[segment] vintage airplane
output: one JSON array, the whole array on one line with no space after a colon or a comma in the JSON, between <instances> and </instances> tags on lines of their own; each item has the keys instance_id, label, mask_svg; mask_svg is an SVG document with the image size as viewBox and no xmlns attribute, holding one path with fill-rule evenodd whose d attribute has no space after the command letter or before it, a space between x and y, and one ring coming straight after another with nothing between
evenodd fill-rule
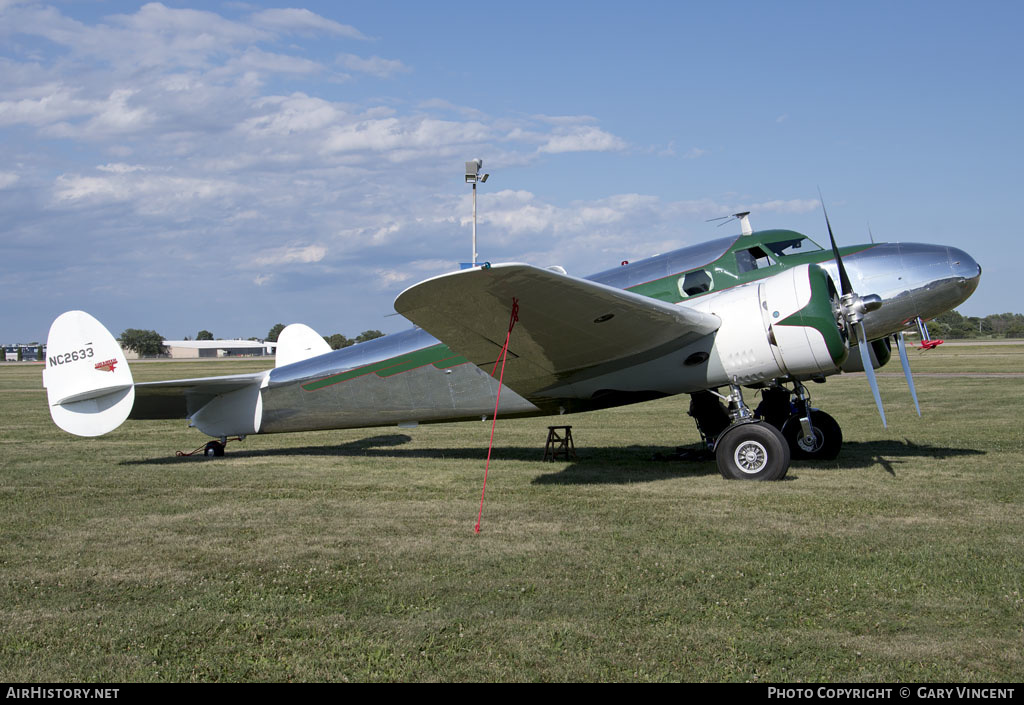
<instances>
[{"instance_id":1,"label":"vintage airplane","mask_svg":"<svg viewBox=\"0 0 1024 705\"><path fill-rule=\"evenodd\" d=\"M743 234L699 244L577 279L560 267L542 268L519 263L478 265L421 282L398 295L394 307L417 327L339 350L331 350L323 338L305 324L290 324L279 337L275 368L257 373L136 384L118 342L97 320L80 310L63 313L50 328L44 380L53 421L67 433L93 437L114 430L126 419L183 418L214 439L206 445L206 455L223 455L228 436L437 422L581 412L685 393L691 394L690 412L726 478L782 479L792 457L831 458L839 452L843 434L832 416L811 407L805 382L846 371L867 371L884 424L885 420L872 369L889 361L893 335L916 403L901 331L920 318L931 318L962 303L977 287L982 270L968 254L954 247L890 242L837 248L829 225L831 249L825 250L803 234L788 230L751 231L747 214L739 214ZM755 413L743 401L743 387L761 389L763 400ZM503 387L491 373L504 350Z\"/></svg>"}]
</instances>

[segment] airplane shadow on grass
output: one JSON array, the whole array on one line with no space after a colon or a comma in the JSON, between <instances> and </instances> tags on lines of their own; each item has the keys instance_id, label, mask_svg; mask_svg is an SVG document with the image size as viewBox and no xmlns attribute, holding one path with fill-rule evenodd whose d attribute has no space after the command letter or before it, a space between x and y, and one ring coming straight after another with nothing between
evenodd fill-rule
<instances>
[{"instance_id":1,"label":"airplane shadow on grass","mask_svg":"<svg viewBox=\"0 0 1024 705\"><path fill-rule=\"evenodd\" d=\"M678 449L649 445L633 445L617 447L577 448L577 459L554 461L551 466L554 471L537 476L532 482L539 485L558 484L625 484L719 474L714 460L668 460ZM413 459L485 460L487 450L481 446L446 448L402 448L413 439L406 434L384 434L335 445L250 449L228 450L228 458L256 458L308 456L329 457L357 457ZM843 470L865 469L880 465L894 477L900 465L984 454L981 450L915 444L909 441L886 441L846 442L838 458L830 461L794 461L786 479L796 479L795 471L803 466ZM491 461L540 462L543 457L543 449L535 446L496 446ZM217 462L200 456L172 456L133 461L123 460L121 465L173 465L196 462Z\"/></svg>"},{"instance_id":2,"label":"airplane shadow on grass","mask_svg":"<svg viewBox=\"0 0 1024 705\"><path fill-rule=\"evenodd\" d=\"M558 472L541 475L532 481L536 484L624 484L717 473L714 463L651 462L654 457L674 452L674 448L635 445L611 448L578 449L578 458L570 461L562 459L551 464L552 469L563 468ZM226 459L316 456L321 457L361 457L387 459L479 460L482 464L486 458L486 446L431 448L402 448L413 439L406 434L385 434L339 444L261 449L250 449L234 444L227 447ZM543 461L544 451L542 446L495 446L492 453L492 470L496 463L511 461L536 463ZM149 465L186 465L198 462L218 462L214 459L204 457L201 453L193 456L169 456L136 460L122 460L119 464L128 466Z\"/></svg>"},{"instance_id":3,"label":"airplane shadow on grass","mask_svg":"<svg viewBox=\"0 0 1024 705\"><path fill-rule=\"evenodd\" d=\"M882 466L889 474L896 476L896 467L908 463L924 463L956 457L986 455L986 451L968 448L955 448L917 444L906 438L903 442L890 440L861 442L844 442L839 457L832 461L796 461L799 463L814 464L838 470L844 470L868 468L877 464Z\"/></svg>"}]
</instances>

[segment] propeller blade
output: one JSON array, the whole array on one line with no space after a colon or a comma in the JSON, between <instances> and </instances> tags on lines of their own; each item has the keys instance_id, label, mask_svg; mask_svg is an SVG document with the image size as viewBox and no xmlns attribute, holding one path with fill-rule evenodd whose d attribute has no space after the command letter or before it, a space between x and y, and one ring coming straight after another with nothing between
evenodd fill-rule
<instances>
[{"instance_id":1,"label":"propeller blade","mask_svg":"<svg viewBox=\"0 0 1024 705\"><path fill-rule=\"evenodd\" d=\"M902 331L895 336L904 373L919 417L921 416L921 411L919 405L915 387L913 380L903 334Z\"/></svg>"},{"instance_id":2,"label":"propeller blade","mask_svg":"<svg viewBox=\"0 0 1024 705\"><path fill-rule=\"evenodd\" d=\"M866 374L884 427L887 428L887 423L873 366L871 361L870 350L862 323L858 323L855 330L862 362Z\"/></svg>"},{"instance_id":3,"label":"propeller blade","mask_svg":"<svg viewBox=\"0 0 1024 705\"><path fill-rule=\"evenodd\" d=\"M844 296L853 293L853 288L841 258L837 244L832 231L821 192L819 187L819 196L823 210L834 256L840 276L841 291Z\"/></svg>"}]
</instances>

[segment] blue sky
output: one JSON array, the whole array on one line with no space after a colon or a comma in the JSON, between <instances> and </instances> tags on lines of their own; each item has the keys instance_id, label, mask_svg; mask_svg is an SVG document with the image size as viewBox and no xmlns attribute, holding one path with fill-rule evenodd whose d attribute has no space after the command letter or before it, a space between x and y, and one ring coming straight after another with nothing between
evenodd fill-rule
<instances>
[{"instance_id":1,"label":"blue sky","mask_svg":"<svg viewBox=\"0 0 1024 705\"><path fill-rule=\"evenodd\" d=\"M67 309L89 310L117 334L128 327L154 329L171 339L208 329L218 337L263 336L274 323L305 322L324 334L400 330L409 324L393 314L392 300L405 287L469 259L471 205L462 162L480 156L492 178L479 191L480 258L561 266L580 275L729 233L706 219L749 209L754 228L786 227L820 238L825 227L816 198L820 185L841 243L866 242L869 223L877 240L929 242L961 246L983 265L980 289L958 310L971 316L1024 309L1016 282L1024 249L1018 227L1024 54L1017 37L1024 13L1018 3L683 3L521 2L498 7L478 2L303 3L290 7L261 3L0 2L0 311L0 342L44 340L51 320Z\"/></svg>"}]
</instances>

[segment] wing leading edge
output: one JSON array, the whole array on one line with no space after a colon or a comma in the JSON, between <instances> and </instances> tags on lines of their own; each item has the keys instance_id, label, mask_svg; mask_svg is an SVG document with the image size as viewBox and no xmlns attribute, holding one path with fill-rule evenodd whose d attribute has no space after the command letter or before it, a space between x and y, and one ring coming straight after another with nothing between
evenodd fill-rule
<instances>
[{"instance_id":1,"label":"wing leading edge","mask_svg":"<svg viewBox=\"0 0 1024 705\"><path fill-rule=\"evenodd\" d=\"M526 264L511 263L464 270L426 280L402 292L395 301L395 310L488 372L503 347L514 297L519 302L518 320L511 338L504 380L508 386L527 398L544 397L544 390L590 370L603 373L615 368L624 368L683 347L717 330L722 322L717 316L662 302L638 294Z\"/></svg>"}]
</instances>

